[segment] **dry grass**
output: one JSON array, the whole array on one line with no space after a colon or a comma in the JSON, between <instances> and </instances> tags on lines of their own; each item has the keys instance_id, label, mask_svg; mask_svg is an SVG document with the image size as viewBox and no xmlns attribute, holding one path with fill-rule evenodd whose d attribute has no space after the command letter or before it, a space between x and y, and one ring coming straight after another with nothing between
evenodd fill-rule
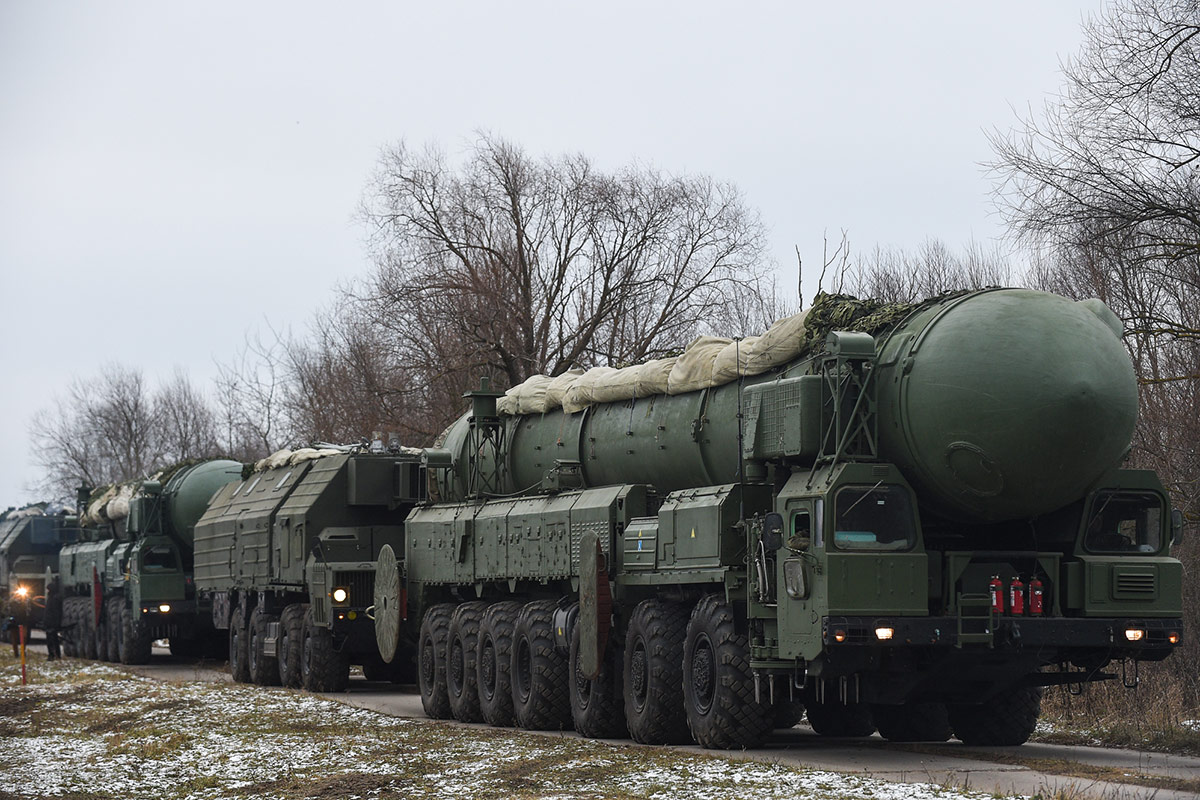
<instances>
[{"instance_id":1,"label":"dry grass","mask_svg":"<svg viewBox=\"0 0 1200 800\"><path fill-rule=\"evenodd\" d=\"M1062 688L1048 689L1043 702L1043 722L1034 740L1062 744L1086 744L1134 748L1189 755L1200 756L1200 708L1196 705L1191 685L1176 676L1175 664L1142 665L1142 681L1137 689L1126 689L1117 681L1091 684L1079 695L1072 695ZM1182 654L1176 654L1173 658L1181 660Z\"/></svg>"}]
</instances>

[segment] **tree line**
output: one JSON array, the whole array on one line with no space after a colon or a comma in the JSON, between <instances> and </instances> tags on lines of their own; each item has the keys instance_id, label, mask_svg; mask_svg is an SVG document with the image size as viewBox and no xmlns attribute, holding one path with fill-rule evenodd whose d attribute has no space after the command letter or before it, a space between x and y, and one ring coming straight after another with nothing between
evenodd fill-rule
<instances>
[{"instance_id":1,"label":"tree line","mask_svg":"<svg viewBox=\"0 0 1200 800\"><path fill-rule=\"evenodd\" d=\"M291 443L355 441L376 431L396 432L406 444L427 445L461 412L461 395L487 373L502 388L536 373L558 374L570 368L627 364L679 350L698 334L737 335L758 332L799 305L799 297L780 291L765 252L766 231L758 215L734 186L703 175L671 175L638 163L606 171L581 154L535 157L513 142L485 134L459 159L400 143L383 149L358 208L371 265L366 274L342 289L301 334L255 333L219 370L214 387L204 392L180 372L154 388L135 367L111 364L99 375L78 380L31 424L33 448L49 491L143 474L161 462L220 453L247 460ZM1100 297L1121 317L1141 386L1143 407L1132 455L1136 463L1159 470L1192 523L1198 518L1200 365L1200 17L1197 0L1122 0L1087 22L1082 50L1065 64L1062 95L991 136L997 205L1028 264L1017 269L1001 249L972 244L959 252L934 239L911 251L879 248L854 256L847 240L825 261L824 288L885 299L908 300L960 288L1019 283L1077 298Z\"/></svg>"}]
</instances>

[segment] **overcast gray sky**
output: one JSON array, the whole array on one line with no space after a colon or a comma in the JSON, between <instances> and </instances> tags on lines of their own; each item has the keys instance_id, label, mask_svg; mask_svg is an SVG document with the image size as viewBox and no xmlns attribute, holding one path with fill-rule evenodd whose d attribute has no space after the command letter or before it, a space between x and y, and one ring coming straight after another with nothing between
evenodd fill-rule
<instances>
[{"instance_id":1,"label":"overcast gray sky","mask_svg":"<svg viewBox=\"0 0 1200 800\"><path fill-rule=\"evenodd\" d=\"M1100 0L1010 0L986 2L719 3L709 2L355 2L48 2L5 0L0 5L0 360L4 381L0 410L0 506L30 500L29 417L63 393L72 377L94 377L107 361L141 368L153 382L180 367L208 389L218 360L230 360L250 329L264 323L301 332L337 286L367 271L362 230L352 215L381 145L401 138L459 154L481 129L512 139L536 155L580 151L608 169L637 159L670 172L700 172L738 184L768 225L782 285L796 286L795 245L807 261L805 297L811 299L824 233L847 228L859 253L878 245L912 247L933 236L956 248L973 239L987 244L1001 234L989 197L987 130L1012 125L1015 111L1038 106L1061 89L1060 60L1078 50L1083 16L1100 10Z\"/></svg>"}]
</instances>

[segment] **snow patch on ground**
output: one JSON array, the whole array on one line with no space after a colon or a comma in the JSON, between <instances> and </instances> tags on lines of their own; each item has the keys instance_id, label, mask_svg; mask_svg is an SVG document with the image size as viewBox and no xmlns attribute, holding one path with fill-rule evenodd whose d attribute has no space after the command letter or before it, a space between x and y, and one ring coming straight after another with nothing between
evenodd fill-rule
<instances>
[{"instance_id":1,"label":"snow patch on ground","mask_svg":"<svg viewBox=\"0 0 1200 800\"><path fill-rule=\"evenodd\" d=\"M300 692L238 685L189 683L164 684L101 665L66 662L59 666L40 664L33 685L23 687L10 666L0 671L0 700L7 712L0 716L0 784L24 799L89 793L102 797L200 800L305 797L311 781L358 777L343 796L499 798L512 796L555 798L625 794L661 800L682 797L710 800L744 797L758 800L858 798L874 800L979 800L992 795L957 791L926 784L898 784L864 777L668 751L618 747L573 739L558 740L512 732L468 730L421 721L395 718Z\"/></svg>"}]
</instances>

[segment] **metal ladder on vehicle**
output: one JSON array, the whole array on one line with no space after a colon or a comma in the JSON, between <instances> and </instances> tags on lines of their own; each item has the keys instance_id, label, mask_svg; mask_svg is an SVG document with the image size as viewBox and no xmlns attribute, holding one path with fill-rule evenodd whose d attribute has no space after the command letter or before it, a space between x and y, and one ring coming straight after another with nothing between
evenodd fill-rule
<instances>
[{"instance_id":1,"label":"metal ladder on vehicle","mask_svg":"<svg viewBox=\"0 0 1200 800\"><path fill-rule=\"evenodd\" d=\"M957 634L956 647L961 648L965 645L979 645L994 646L995 616L992 609L991 597L987 594L959 594L957 600Z\"/></svg>"}]
</instances>

